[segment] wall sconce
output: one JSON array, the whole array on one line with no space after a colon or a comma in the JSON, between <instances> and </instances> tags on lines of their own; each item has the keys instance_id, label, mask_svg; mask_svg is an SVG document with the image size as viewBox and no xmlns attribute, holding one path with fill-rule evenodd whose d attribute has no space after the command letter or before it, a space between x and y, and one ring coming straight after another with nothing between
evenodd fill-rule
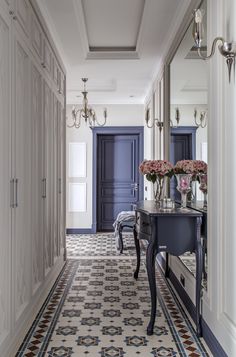
<instances>
[{"instance_id":1,"label":"wall sconce","mask_svg":"<svg viewBox=\"0 0 236 357\"><path fill-rule=\"evenodd\" d=\"M155 124L159 129L161 133L164 123L157 118L155 118L153 119L151 124L149 124L151 120L150 115L150 109L148 108L147 107L145 119L146 125L149 128L153 128ZM175 127L172 120L170 118L169 124L170 122L170 127L175 128L177 128L179 124L180 118L179 108L176 108L175 111L175 119L177 123L177 124Z\"/></svg>"},{"instance_id":2,"label":"wall sconce","mask_svg":"<svg viewBox=\"0 0 236 357\"><path fill-rule=\"evenodd\" d=\"M199 9L195 9L194 12L194 19L193 30L192 32L195 43L197 47L198 54L201 59L206 60L210 58L214 55L215 51L215 48L218 41L222 43L218 46L220 53L226 58L227 68L228 66L229 81L230 83L231 75L231 69L235 62L236 50L236 43L234 42L227 42L221 37L216 37L213 42L212 45L211 52L209 56L204 56L201 52L201 43L204 37L204 28L202 22L203 17L205 12Z\"/></svg>"},{"instance_id":3,"label":"wall sconce","mask_svg":"<svg viewBox=\"0 0 236 357\"><path fill-rule=\"evenodd\" d=\"M207 111L201 111L200 114L199 118L199 122L198 123L197 114L197 110L198 109L194 108L194 121L197 127L205 128L207 124Z\"/></svg>"}]
</instances>

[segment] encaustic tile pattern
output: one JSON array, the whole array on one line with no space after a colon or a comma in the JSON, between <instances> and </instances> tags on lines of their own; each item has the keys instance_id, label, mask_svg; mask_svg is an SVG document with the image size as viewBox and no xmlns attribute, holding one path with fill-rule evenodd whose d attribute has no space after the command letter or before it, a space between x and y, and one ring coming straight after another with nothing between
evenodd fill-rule
<instances>
[{"instance_id":1,"label":"encaustic tile pattern","mask_svg":"<svg viewBox=\"0 0 236 357\"><path fill-rule=\"evenodd\" d=\"M130 357L189 356L193 357L202 356L211 356L201 339L197 338L194 327L186 315L169 285L158 268L156 275L158 290L157 316L153 336L147 336L146 329L150 315L150 297L143 252L139 279L136 281L133 277L136 261L133 246L132 235L125 233L124 242L128 245L122 254L116 252L114 234L107 234L68 236L68 243L69 259L41 309L35 321L24 340L18 352L16 357L32 357L36 356L59 357L78 357L82 356L101 357Z\"/></svg>"}]
</instances>

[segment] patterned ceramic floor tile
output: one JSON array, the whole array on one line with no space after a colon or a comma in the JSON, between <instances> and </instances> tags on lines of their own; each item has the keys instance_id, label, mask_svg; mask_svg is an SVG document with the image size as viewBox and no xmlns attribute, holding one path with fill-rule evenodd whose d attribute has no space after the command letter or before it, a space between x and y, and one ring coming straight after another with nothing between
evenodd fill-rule
<instances>
[{"instance_id":1,"label":"patterned ceramic floor tile","mask_svg":"<svg viewBox=\"0 0 236 357\"><path fill-rule=\"evenodd\" d=\"M78 357L82 356L95 357L110 357L187 356L195 357L200 356L210 356L205 347L202 340L198 339L193 326L181 307L171 289L166 282L161 272L157 269L158 302L156 323L153 336L147 336L146 329L150 315L150 298L145 266L143 257L138 281L132 277L136 262L131 237L129 243L130 247L120 254L116 251L113 235L109 234L87 236L89 242L85 244L86 236L79 236L76 245L76 236L69 237L70 251L71 257L81 255L79 259L69 259L65 267L44 304L35 322L25 339L16 357L26 356L31 357L37 356L54 357ZM99 240L99 247L94 249L94 244ZM112 252L116 258L110 257Z\"/></svg>"}]
</instances>

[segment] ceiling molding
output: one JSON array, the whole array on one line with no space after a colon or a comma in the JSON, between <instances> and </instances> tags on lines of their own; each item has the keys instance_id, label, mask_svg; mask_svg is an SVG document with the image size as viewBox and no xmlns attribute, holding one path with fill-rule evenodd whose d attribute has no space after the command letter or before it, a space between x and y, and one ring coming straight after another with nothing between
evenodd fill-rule
<instances>
[{"instance_id":1,"label":"ceiling molding","mask_svg":"<svg viewBox=\"0 0 236 357\"><path fill-rule=\"evenodd\" d=\"M87 53L86 59L91 60L136 60L140 59L139 55L137 51L100 51L102 52L97 51L93 51Z\"/></svg>"},{"instance_id":2,"label":"ceiling molding","mask_svg":"<svg viewBox=\"0 0 236 357\"><path fill-rule=\"evenodd\" d=\"M147 16L148 1L146 0L144 0L143 12L141 18L138 34L137 38L136 49L136 50L140 57L142 52L144 42L143 41L144 25L145 21L144 21Z\"/></svg>"},{"instance_id":3,"label":"ceiling molding","mask_svg":"<svg viewBox=\"0 0 236 357\"><path fill-rule=\"evenodd\" d=\"M83 7L82 0L73 0L73 5L75 12L78 30L78 32L80 35L82 45L83 55L86 60L87 55L89 52L89 46L87 30L85 22L84 11Z\"/></svg>"},{"instance_id":4,"label":"ceiling molding","mask_svg":"<svg viewBox=\"0 0 236 357\"><path fill-rule=\"evenodd\" d=\"M119 48L113 47L105 47L107 48L101 47L101 48L93 46L89 46L88 34L83 5L82 0L73 0L73 5L75 12L78 30L81 39L84 59L89 60L136 60L140 59L139 51L142 47L143 22L144 16L144 9L145 11L147 1L144 0L144 4L141 18L139 26L137 33L137 37L136 46L134 46L132 50L128 47Z\"/></svg>"}]
</instances>

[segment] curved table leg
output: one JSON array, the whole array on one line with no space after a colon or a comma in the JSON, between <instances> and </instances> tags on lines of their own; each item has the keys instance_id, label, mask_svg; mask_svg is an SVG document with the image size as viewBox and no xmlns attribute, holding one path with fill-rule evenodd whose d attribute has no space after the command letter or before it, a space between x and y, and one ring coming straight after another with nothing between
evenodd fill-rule
<instances>
[{"instance_id":1,"label":"curved table leg","mask_svg":"<svg viewBox=\"0 0 236 357\"><path fill-rule=\"evenodd\" d=\"M119 230L119 235L120 249L120 253L123 253L123 242L122 233L123 227L120 223Z\"/></svg>"},{"instance_id":2,"label":"curved table leg","mask_svg":"<svg viewBox=\"0 0 236 357\"><path fill-rule=\"evenodd\" d=\"M157 253L157 251L155 248L155 242L150 242L147 248L146 257L146 262L149 284L151 296L151 315L149 323L147 329L147 335L152 335L155 322L156 314L156 301L157 297L156 290L155 267L155 261Z\"/></svg>"},{"instance_id":3,"label":"curved table leg","mask_svg":"<svg viewBox=\"0 0 236 357\"><path fill-rule=\"evenodd\" d=\"M202 335L201 320L201 314L200 309L201 299L202 287L201 282L202 282L203 262L203 251L201 241L200 228L201 224L201 220L200 216L197 220L197 234L196 253L196 302L196 324L197 336L201 337Z\"/></svg>"},{"instance_id":4,"label":"curved table leg","mask_svg":"<svg viewBox=\"0 0 236 357\"><path fill-rule=\"evenodd\" d=\"M139 241L137 237L137 232L134 224L133 231L134 241L136 250L137 262L136 269L134 273L134 277L137 281L139 272L140 266L140 246Z\"/></svg>"}]
</instances>

